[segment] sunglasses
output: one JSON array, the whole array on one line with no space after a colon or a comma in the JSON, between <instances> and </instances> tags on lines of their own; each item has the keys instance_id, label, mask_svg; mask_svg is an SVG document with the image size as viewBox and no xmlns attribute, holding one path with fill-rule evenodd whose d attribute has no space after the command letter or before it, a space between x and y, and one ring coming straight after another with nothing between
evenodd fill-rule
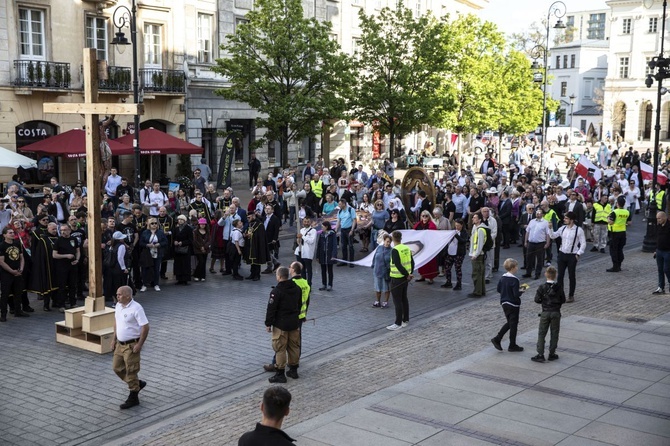
<instances>
[{"instance_id":1,"label":"sunglasses","mask_svg":"<svg viewBox=\"0 0 670 446\"><path fill-rule=\"evenodd\" d=\"M23 200L19 200L16 202L21 203L25 203L25 201Z\"/></svg>"},{"instance_id":2,"label":"sunglasses","mask_svg":"<svg viewBox=\"0 0 670 446\"><path fill-rule=\"evenodd\" d=\"M158 223L150 223L150 225L158 225Z\"/></svg>"}]
</instances>

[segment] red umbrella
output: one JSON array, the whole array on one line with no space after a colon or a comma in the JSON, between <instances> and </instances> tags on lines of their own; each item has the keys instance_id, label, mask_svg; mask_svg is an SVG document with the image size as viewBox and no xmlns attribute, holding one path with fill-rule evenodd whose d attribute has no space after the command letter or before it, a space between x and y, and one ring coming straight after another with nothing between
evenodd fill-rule
<instances>
[{"instance_id":1,"label":"red umbrella","mask_svg":"<svg viewBox=\"0 0 670 446\"><path fill-rule=\"evenodd\" d=\"M140 130L140 146L141 154L146 155L190 154L193 155L202 154L203 148L153 128ZM126 151L121 154L133 154L133 146L134 134L128 134L115 140L130 148Z\"/></svg>"},{"instance_id":2,"label":"red umbrella","mask_svg":"<svg viewBox=\"0 0 670 446\"><path fill-rule=\"evenodd\" d=\"M86 140L85 131L81 129L74 129L19 148L21 152L30 152L75 158L86 157ZM114 140L108 140L109 145L113 155L120 155L130 151L132 154L132 146L128 146Z\"/></svg>"}]
</instances>

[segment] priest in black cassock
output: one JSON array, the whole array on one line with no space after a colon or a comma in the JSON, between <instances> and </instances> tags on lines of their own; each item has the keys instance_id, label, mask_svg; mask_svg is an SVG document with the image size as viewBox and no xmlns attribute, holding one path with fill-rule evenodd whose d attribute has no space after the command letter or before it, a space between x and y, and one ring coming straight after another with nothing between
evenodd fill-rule
<instances>
[{"instance_id":1,"label":"priest in black cassock","mask_svg":"<svg viewBox=\"0 0 670 446\"><path fill-rule=\"evenodd\" d=\"M265 264L270 257L269 255L264 223L259 219L259 215L251 211L248 215L249 226L245 234L245 247L244 256L246 263L250 265L251 273L246 279L257 281L260 280L261 266Z\"/></svg>"}]
</instances>

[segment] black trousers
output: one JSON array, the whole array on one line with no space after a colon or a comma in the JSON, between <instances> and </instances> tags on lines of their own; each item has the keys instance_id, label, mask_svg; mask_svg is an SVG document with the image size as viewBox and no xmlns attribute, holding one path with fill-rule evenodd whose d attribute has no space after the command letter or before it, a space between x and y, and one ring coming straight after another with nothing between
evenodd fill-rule
<instances>
[{"instance_id":1,"label":"black trousers","mask_svg":"<svg viewBox=\"0 0 670 446\"><path fill-rule=\"evenodd\" d=\"M64 268L63 267L56 269L56 277L58 289L54 303L55 306L60 308L65 306L66 301L71 305L76 305L76 293L77 277L78 271L76 265L68 265L68 267Z\"/></svg>"},{"instance_id":2,"label":"black trousers","mask_svg":"<svg viewBox=\"0 0 670 446\"><path fill-rule=\"evenodd\" d=\"M259 173L257 172L253 172L249 171L249 188L254 187L257 182Z\"/></svg>"},{"instance_id":3,"label":"black trousers","mask_svg":"<svg viewBox=\"0 0 670 446\"><path fill-rule=\"evenodd\" d=\"M527 274L533 274L533 270L535 276L539 276L542 270L543 266L543 261L545 252L544 248L545 242L533 243L529 241L526 253L526 258Z\"/></svg>"},{"instance_id":4,"label":"black trousers","mask_svg":"<svg viewBox=\"0 0 670 446\"><path fill-rule=\"evenodd\" d=\"M407 293L409 281L405 276L401 278L391 278L390 285L390 289L395 309L395 324L400 325L404 322L409 322L409 306Z\"/></svg>"},{"instance_id":5,"label":"black trousers","mask_svg":"<svg viewBox=\"0 0 670 446\"><path fill-rule=\"evenodd\" d=\"M330 264L321 264L321 270L322 282L323 286L331 286L332 288L333 280L333 265L332 263Z\"/></svg>"},{"instance_id":6,"label":"black trousers","mask_svg":"<svg viewBox=\"0 0 670 446\"><path fill-rule=\"evenodd\" d=\"M506 322L501 328L498 333L496 337L498 340L502 340L505 334L509 331L509 337L510 341L509 346L513 346L517 345L516 340L518 324L519 320L520 308L510 305L502 305L503 310L506 318Z\"/></svg>"},{"instance_id":7,"label":"black trousers","mask_svg":"<svg viewBox=\"0 0 670 446\"><path fill-rule=\"evenodd\" d=\"M566 254L559 251L558 256L558 274L557 281L564 290L564 277L566 269L568 270L569 280L569 290L568 297L574 297L576 285L576 271L577 259L576 254Z\"/></svg>"},{"instance_id":8,"label":"black trousers","mask_svg":"<svg viewBox=\"0 0 670 446\"><path fill-rule=\"evenodd\" d=\"M0 313L2 316L6 316L8 303L9 303L10 295L12 295L12 304L10 305L16 312L21 313L21 299L23 292L23 278L21 275L17 276L10 274L4 270L0 274Z\"/></svg>"},{"instance_id":9,"label":"black trousers","mask_svg":"<svg viewBox=\"0 0 670 446\"><path fill-rule=\"evenodd\" d=\"M260 278L261 272L261 265L255 264L251 264L250 269L250 277L255 278Z\"/></svg>"},{"instance_id":10,"label":"black trousers","mask_svg":"<svg viewBox=\"0 0 670 446\"><path fill-rule=\"evenodd\" d=\"M613 264L614 268L620 268L621 265L624 259L624 254L623 249L626 243L626 231L622 232L611 232L610 245L610 254Z\"/></svg>"}]
</instances>

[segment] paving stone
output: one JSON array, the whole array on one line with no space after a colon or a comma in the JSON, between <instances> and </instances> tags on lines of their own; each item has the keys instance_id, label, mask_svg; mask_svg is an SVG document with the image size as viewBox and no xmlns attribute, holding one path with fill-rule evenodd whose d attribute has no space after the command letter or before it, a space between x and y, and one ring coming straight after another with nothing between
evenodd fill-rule
<instances>
[{"instance_id":1,"label":"paving stone","mask_svg":"<svg viewBox=\"0 0 670 446\"><path fill-rule=\"evenodd\" d=\"M620 446L640 445L649 446L667 446L668 442L668 438L643 432L633 429L629 429L619 426L595 421L586 426L575 434L576 437L583 437L588 439L601 441L610 444Z\"/></svg>"},{"instance_id":2,"label":"paving stone","mask_svg":"<svg viewBox=\"0 0 670 446\"><path fill-rule=\"evenodd\" d=\"M508 401L517 402L526 405L545 409L563 414L574 415L591 420L595 420L612 409L603 405L586 402L575 399L553 394L550 394L532 389L527 389L509 398Z\"/></svg>"},{"instance_id":3,"label":"paving stone","mask_svg":"<svg viewBox=\"0 0 670 446\"><path fill-rule=\"evenodd\" d=\"M436 386L432 382L412 388L407 391L408 394L442 403L477 411L482 411L491 406L501 401L501 398L495 398L464 390L440 385Z\"/></svg>"},{"instance_id":4,"label":"paving stone","mask_svg":"<svg viewBox=\"0 0 670 446\"><path fill-rule=\"evenodd\" d=\"M442 446L446 445L453 446L489 446L497 443L485 441L480 439L453 432L443 431L417 444L420 446Z\"/></svg>"},{"instance_id":5,"label":"paving stone","mask_svg":"<svg viewBox=\"0 0 670 446\"><path fill-rule=\"evenodd\" d=\"M643 379L649 381L658 381L668 374L665 372L651 368L620 363L601 358L590 358L583 361L579 364L580 367L587 368L617 375Z\"/></svg>"},{"instance_id":6,"label":"paving stone","mask_svg":"<svg viewBox=\"0 0 670 446\"><path fill-rule=\"evenodd\" d=\"M642 391L650 386L650 381L604 372L578 366L574 366L559 373L559 376L576 379L583 381L636 392Z\"/></svg>"},{"instance_id":7,"label":"paving stone","mask_svg":"<svg viewBox=\"0 0 670 446\"><path fill-rule=\"evenodd\" d=\"M526 405L510 401L504 401L482 412L483 413L540 427L554 430L570 434L577 431L589 423L589 420L575 416L559 413L542 408Z\"/></svg>"},{"instance_id":8,"label":"paving stone","mask_svg":"<svg viewBox=\"0 0 670 446\"><path fill-rule=\"evenodd\" d=\"M599 398L616 403L622 403L636 394L634 392L603 385L579 381L579 380L558 376L554 376L542 382L542 387L544 387L592 398Z\"/></svg>"},{"instance_id":9,"label":"paving stone","mask_svg":"<svg viewBox=\"0 0 670 446\"><path fill-rule=\"evenodd\" d=\"M441 430L418 422L395 416L375 412L368 410L360 410L338 420L337 423L361 429L376 434L404 441L410 443L417 443L435 434ZM400 408L405 409L405 407L401 404Z\"/></svg>"},{"instance_id":10,"label":"paving stone","mask_svg":"<svg viewBox=\"0 0 670 446\"><path fill-rule=\"evenodd\" d=\"M495 398L507 398L523 390L523 388L515 386L491 382L485 380L457 374L450 374L445 377L435 381L437 384L463 390Z\"/></svg>"},{"instance_id":11,"label":"paving stone","mask_svg":"<svg viewBox=\"0 0 670 446\"><path fill-rule=\"evenodd\" d=\"M373 433L366 430L338 423L333 423L311 432L305 435L305 437L326 443L333 446L400 446L411 445L412 443L399 440L394 438Z\"/></svg>"},{"instance_id":12,"label":"paving stone","mask_svg":"<svg viewBox=\"0 0 670 446\"><path fill-rule=\"evenodd\" d=\"M459 407L456 405L438 402L408 394L401 394L382 402L377 406L394 408L406 413L419 417L427 417L445 423L454 425L477 413L476 411Z\"/></svg>"},{"instance_id":13,"label":"paving stone","mask_svg":"<svg viewBox=\"0 0 670 446\"><path fill-rule=\"evenodd\" d=\"M670 398L670 383L659 382L651 385L642 392L662 397Z\"/></svg>"},{"instance_id":14,"label":"paving stone","mask_svg":"<svg viewBox=\"0 0 670 446\"><path fill-rule=\"evenodd\" d=\"M667 437L670 442L670 420L655 417L632 412L627 410L619 409L615 409L602 416L598 421L618 426L636 430L659 436Z\"/></svg>"},{"instance_id":15,"label":"paving stone","mask_svg":"<svg viewBox=\"0 0 670 446\"><path fill-rule=\"evenodd\" d=\"M475 430L511 440L518 441L526 444L542 446L549 445L554 445L567 437L567 434L558 431L537 426L483 413L480 413L458 424L459 426Z\"/></svg>"}]
</instances>

